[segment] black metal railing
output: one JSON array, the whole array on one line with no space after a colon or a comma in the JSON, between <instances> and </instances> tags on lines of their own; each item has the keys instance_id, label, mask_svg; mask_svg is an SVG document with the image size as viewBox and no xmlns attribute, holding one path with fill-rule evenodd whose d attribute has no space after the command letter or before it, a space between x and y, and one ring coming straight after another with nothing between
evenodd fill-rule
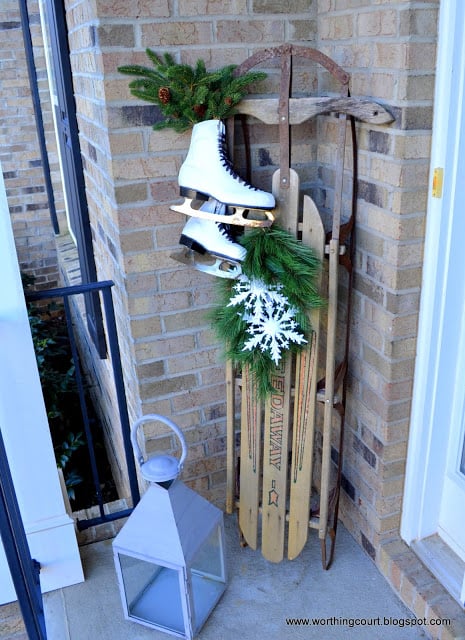
<instances>
[{"instance_id":1,"label":"black metal railing","mask_svg":"<svg viewBox=\"0 0 465 640\"><path fill-rule=\"evenodd\" d=\"M62 299L65 313L72 359L75 369L75 378L82 419L82 426L86 439L95 494L99 510L99 516L87 519L78 519L77 526L80 531L95 525L116 520L128 516L140 498L133 452L130 437L130 427L124 382L112 295L113 281L107 281L99 282L33 292L26 292L26 302ZM72 315L70 297L88 293L100 292L102 296L108 353L111 362L114 386L122 434L122 438L132 507L109 513L105 513L105 503L101 488L101 475L96 454L90 419L86 401L85 383L84 377Z\"/></svg>"},{"instance_id":2,"label":"black metal railing","mask_svg":"<svg viewBox=\"0 0 465 640\"><path fill-rule=\"evenodd\" d=\"M0 534L19 604L28 638L32 640L47 640L44 611L39 578L40 564L31 557L25 531L18 504L4 444L0 427Z\"/></svg>"}]
</instances>

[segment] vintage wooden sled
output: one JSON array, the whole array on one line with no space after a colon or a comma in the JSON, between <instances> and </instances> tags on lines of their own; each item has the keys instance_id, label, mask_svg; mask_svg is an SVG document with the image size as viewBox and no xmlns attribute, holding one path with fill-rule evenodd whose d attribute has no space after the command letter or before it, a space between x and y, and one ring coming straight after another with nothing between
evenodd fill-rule
<instances>
[{"instance_id":1,"label":"vintage wooden sled","mask_svg":"<svg viewBox=\"0 0 465 640\"><path fill-rule=\"evenodd\" d=\"M263 557L273 562L296 558L305 546L309 529L317 529L321 547L322 566L327 569L333 560L336 536L342 472L344 421L349 344L353 259L355 243L355 220L357 161L354 119L376 124L392 122L392 116L378 103L349 97L349 75L333 61L315 49L285 45L261 51L244 62L236 71L243 73L265 61L280 62L280 93L277 99L246 99L239 106L239 112L270 125L279 125L280 167L274 174L272 191L278 204L272 215L280 225L298 237L327 263L321 283L321 291L327 302L326 309L311 313L312 337L295 360L290 358L274 371L272 383L276 391L264 402L258 402L253 380L246 369L237 373L229 363L227 370L227 513L237 511L242 542L256 550L260 545ZM321 216L313 200L307 194L303 198L303 211L300 206L299 175L290 165L290 127L320 115L337 112L337 152L331 230L325 232ZM295 56L319 65L340 84L340 96L290 98L292 65ZM342 224L344 163L348 130L352 149L352 208L348 219ZM240 449L236 448L237 415L236 392L240 388ZM340 300L340 274L345 273L344 300ZM342 355L338 356L338 346L342 341ZM338 317L338 310L343 307L344 317ZM234 126L229 126L229 133L233 135Z\"/></svg>"}]
</instances>

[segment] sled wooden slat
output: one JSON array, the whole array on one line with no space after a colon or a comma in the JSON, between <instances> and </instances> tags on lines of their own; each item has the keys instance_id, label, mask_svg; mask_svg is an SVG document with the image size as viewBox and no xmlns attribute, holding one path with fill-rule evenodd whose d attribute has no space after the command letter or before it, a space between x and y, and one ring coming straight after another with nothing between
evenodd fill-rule
<instances>
[{"instance_id":1,"label":"sled wooden slat","mask_svg":"<svg viewBox=\"0 0 465 640\"><path fill-rule=\"evenodd\" d=\"M336 164L336 170L334 206L331 238L329 244L328 304L327 337L326 348L325 387L322 454L320 486L320 520L319 535L322 552L322 560L323 568L327 569L326 550L326 540L328 532L330 489L331 455L331 437L334 401L336 368L335 364L338 300L338 287L340 244L339 239L342 208L342 190L346 128L346 118L344 114L339 117L338 154Z\"/></svg>"},{"instance_id":2,"label":"sled wooden slat","mask_svg":"<svg viewBox=\"0 0 465 640\"><path fill-rule=\"evenodd\" d=\"M226 366L226 436L227 440L226 461L226 513L232 514L235 507L235 478L236 456L235 431L235 379L233 367L231 361L227 361Z\"/></svg>"},{"instance_id":3,"label":"sled wooden slat","mask_svg":"<svg viewBox=\"0 0 465 640\"><path fill-rule=\"evenodd\" d=\"M276 203L276 207L274 211L280 227L295 235L296 235L298 228L299 191L300 183L299 176L295 170L289 168L288 187L283 189L281 187L281 170L274 171L272 182L272 191L275 197Z\"/></svg>"},{"instance_id":4,"label":"sled wooden slat","mask_svg":"<svg viewBox=\"0 0 465 640\"><path fill-rule=\"evenodd\" d=\"M289 124L294 125L301 124L313 117L334 112L347 114L369 124L387 124L394 120L393 116L382 106L372 101L346 97L312 97L308 98L289 98ZM241 101L240 106L241 114L253 116L266 124L273 125L279 124L279 102L277 98L258 99L248 98Z\"/></svg>"},{"instance_id":5,"label":"sled wooden slat","mask_svg":"<svg viewBox=\"0 0 465 640\"><path fill-rule=\"evenodd\" d=\"M331 238L329 244L329 272L328 276L327 329L325 379L325 389L322 454L320 488L320 521L319 536L321 543L325 544L328 529L331 459L331 435L334 401L336 368L335 364L336 354L337 321L338 303L338 287L340 244L339 239L341 220L345 145L346 137L346 115L340 114L339 121L338 142L334 194L334 205ZM322 563L326 565L326 555L325 552L322 556Z\"/></svg>"},{"instance_id":6,"label":"sled wooden slat","mask_svg":"<svg viewBox=\"0 0 465 640\"><path fill-rule=\"evenodd\" d=\"M273 562L281 562L284 557L286 521L289 435L291 420L291 384L293 361L289 357L285 365L277 367L272 377L272 383L275 390L265 404L263 448L262 533L261 547L263 556ZM299 201L299 177L295 170L288 167L286 171L278 170L273 174L272 189L277 204L276 213L280 226L294 235L297 233Z\"/></svg>"},{"instance_id":7,"label":"sled wooden slat","mask_svg":"<svg viewBox=\"0 0 465 640\"><path fill-rule=\"evenodd\" d=\"M309 315L312 328L311 340L306 349L299 354L296 361L294 413L293 422L292 457L290 478L289 505L288 559L292 560L297 557L303 549L308 537L313 461L314 431L316 403L316 385L317 381L320 314L320 310L315 310ZM313 200L307 194L304 199L302 230L302 242L311 247L318 258L323 259L325 240L325 233L321 217Z\"/></svg>"},{"instance_id":8,"label":"sled wooden slat","mask_svg":"<svg viewBox=\"0 0 465 640\"><path fill-rule=\"evenodd\" d=\"M264 420L263 451L262 527L262 535L261 542L262 554L268 561L279 562L283 560L284 555L287 491L288 459L288 447L290 415L292 363L289 359L287 362L276 368L271 377L272 384L276 391L271 394L265 405Z\"/></svg>"},{"instance_id":9,"label":"sled wooden slat","mask_svg":"<svg viewBox=\"0 0 465 640\"><path fill-rule=\"evenodd\" d=\"M242 372L241 424L240 468L239 475L240 488L239 511L239 526L245 542L253 549L257 549L258 543L258 533L261 473L261 451L262 445L261 422L261 404L256 401L256 393L255 384L246 366Z\"/></svg>"},{"instance_id":10,"label":"sled wooden slat","mask_svg":"<svg viewBox=\"0 0 465 640\"><path fill-rule=\"evenodd\" d=\"M244 432L241 427L241 489L239 513L239 525L244 538L251 547L256 548L258 543L257 534L260 502L262 521L261 547L263 556L273 562L280 562L284 556L286 511L288 434L290 423L292 360L282 369L276 369L274 380L278 392L272 395L265 405L263 438L256 420L261 421L261 405L256 402L256 396L253 384L246 373L247 398L242 402L242 419L247 425L247 437L244 442ZM272 191L276 199L275 215L279 218L280 225L295 234L297 230L299 191L299 176L293 169L289 169L287 188L281 189L281 170L274 171ZM258 478L250 462L250 442L254 448L254 457L262 456L262 496L257 495ZM243 467L243 445L248 448L249 456ZM247 483L246 496L242 494ZM243 380L242 393L245 389Z\"/></svg>"},{"instance_id":11,"label":"sled wooden slat","mask_svg":"<svg viewBox=\"0 0 465 640\"><path fill-rule=\"evenodd\" d=\"M327 308L328 319L327 328L325 380L326 381L324 403L323 438L320 487L319 539L323 541L326 537L329 512L329 488L331 459L330 455L331 449L331 432L333 411L334 391L335 357L335 350L337 310L338 270L338 243L337 239L331 239L330 244L329 281Z\"/></svg>"}]
</instances>

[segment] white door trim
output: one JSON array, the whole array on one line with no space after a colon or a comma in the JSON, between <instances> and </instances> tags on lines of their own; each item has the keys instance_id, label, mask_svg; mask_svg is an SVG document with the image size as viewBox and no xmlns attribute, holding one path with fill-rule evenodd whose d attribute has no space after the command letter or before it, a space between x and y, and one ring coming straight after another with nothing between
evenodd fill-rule
<instances>
[{"instance_id":1,"label":"white door trim","mask_svg":"<svg viewBox=\"0 0 465 640\"><path fill-rule=\"evenodd\" d=\"M458 350L459 345L449 338L453 335L459 336L463 330L460 312L465 291L463 272L460 278L453 259L457 255L458 227L463 227L462 216L452 215L460 203L459 186L457 180L458 154L465 152L463 136L458 136L458 119L463 117L458 88L465 64L465 3L448 0L441 0L440 12L430 179L430 192L428 197L422 290L419 321L418 340L401 529L401 536L409 545L437 533L439 511L447 458L447 445L458 406L463 400L463 390L459 393L456 383L458 369L461 365ZM435 168L444 168L443 197L433 197L431 190Z\"/></svg>"},{"instance_id":2,"label":"white door trim","mask_svg":"<svg viewBox=\"0 0 465 640\"><path fill-rule=\"evenodd\" d=\"M49 591L83 581L83 573L73 520L67 515L63 500L37 366L21 281L5 187L0 162L0 267L3 278L0 302L0 340L2 347L0 362L0 424L17 499L27 537L31 557L41 564L40 578L42 591ZM17 599L4 547L0 541L0 605Z\"/></svg>"},{"instance_id":3,"label":"white door trim","mask_svg":"<svg viewBox=\"0 0 465 640\"><path fill-rule=\"evenodd\" d=\"M447 274L446 253L450 222L445 214L444 198L433 198L430 191L428 198L423 274L412 407L401 530L402 537L409 543L416 539L435 533L434 523L425 511L433 515L434 507L426 510L424 504L427 496L430 505L439 504L440 488L430 481L425 471L433 451L437 452L433 427L438 397L438 366L442 347L436 339L442 329L445 299L442 293ZM432 151L431 158L430 185L432 184L434 167L444 167L447 153L448 141L444 133L444 123L448 122L448 102L452 81L451 73L454 43L449 30L455 18L456 4L453 0L442 0L440 9L439 33ZM444 470L445 455L436 459L438 475Z\"/></svg>"}]
</instances>

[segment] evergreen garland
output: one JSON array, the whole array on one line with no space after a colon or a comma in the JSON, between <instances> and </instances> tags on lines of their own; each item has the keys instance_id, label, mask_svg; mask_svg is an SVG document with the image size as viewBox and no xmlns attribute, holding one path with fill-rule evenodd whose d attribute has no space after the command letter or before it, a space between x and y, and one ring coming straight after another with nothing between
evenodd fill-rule
<instances>
[{"instance_id":1,"label":"evergreen garland","mask_svg":"<svg viewBox=\"0 0 465 640\"><path fill-rule=\"evenodd\" d=\"M118 71L124 74L138 76L129 85L132 95L141 99L158 105L165 119L153 125L154 129L172 128L178 132L186 131L198 122L214 119L224 119L234 114L234 108L247 93L247 89L250 84L263 80L267 75L263 72L250 72L239 77L233 76L237 65L228 65L215 71L207 71L203 60L198 60L194 67L176 63L172 55L166 52L160 57L148 47L146 53L154 68L138 65L119 66Z\"/></svg>"},{"instance_id":2,"label":"evergreen garland","mask_svg":"<svg viewBox=\"0 0 465 640\"><path fill-rule=\"evenodd\" d=\"M247 251L242 267L242 276L237 280L222 280L218 284L218 302L210 316L213 327L224 346L224 355L240 368L247 365L256 384L258 398L264 399L274 390L271 381L271 374L276 369L277 358L286 357L288 353L297 353L308 339L311 333L309 310L325 305L315 284L322 265L312 250L276 224L272 227L255 229L242 236L240 240ZM285 352L274 354L253 336L253 320L251 300L258 297L264 285L267 289L259 306L278 310L278 314L283 310L284 316L293 318L285 324L289 328L283 335L288 334L292 337L281 348ZM257 293L251 293L247 298L247 286L252 288L255 282L258 286ZM254 344L259 343L256 348L249 348L251 337Z\"/></svg>"}]
</instances>

